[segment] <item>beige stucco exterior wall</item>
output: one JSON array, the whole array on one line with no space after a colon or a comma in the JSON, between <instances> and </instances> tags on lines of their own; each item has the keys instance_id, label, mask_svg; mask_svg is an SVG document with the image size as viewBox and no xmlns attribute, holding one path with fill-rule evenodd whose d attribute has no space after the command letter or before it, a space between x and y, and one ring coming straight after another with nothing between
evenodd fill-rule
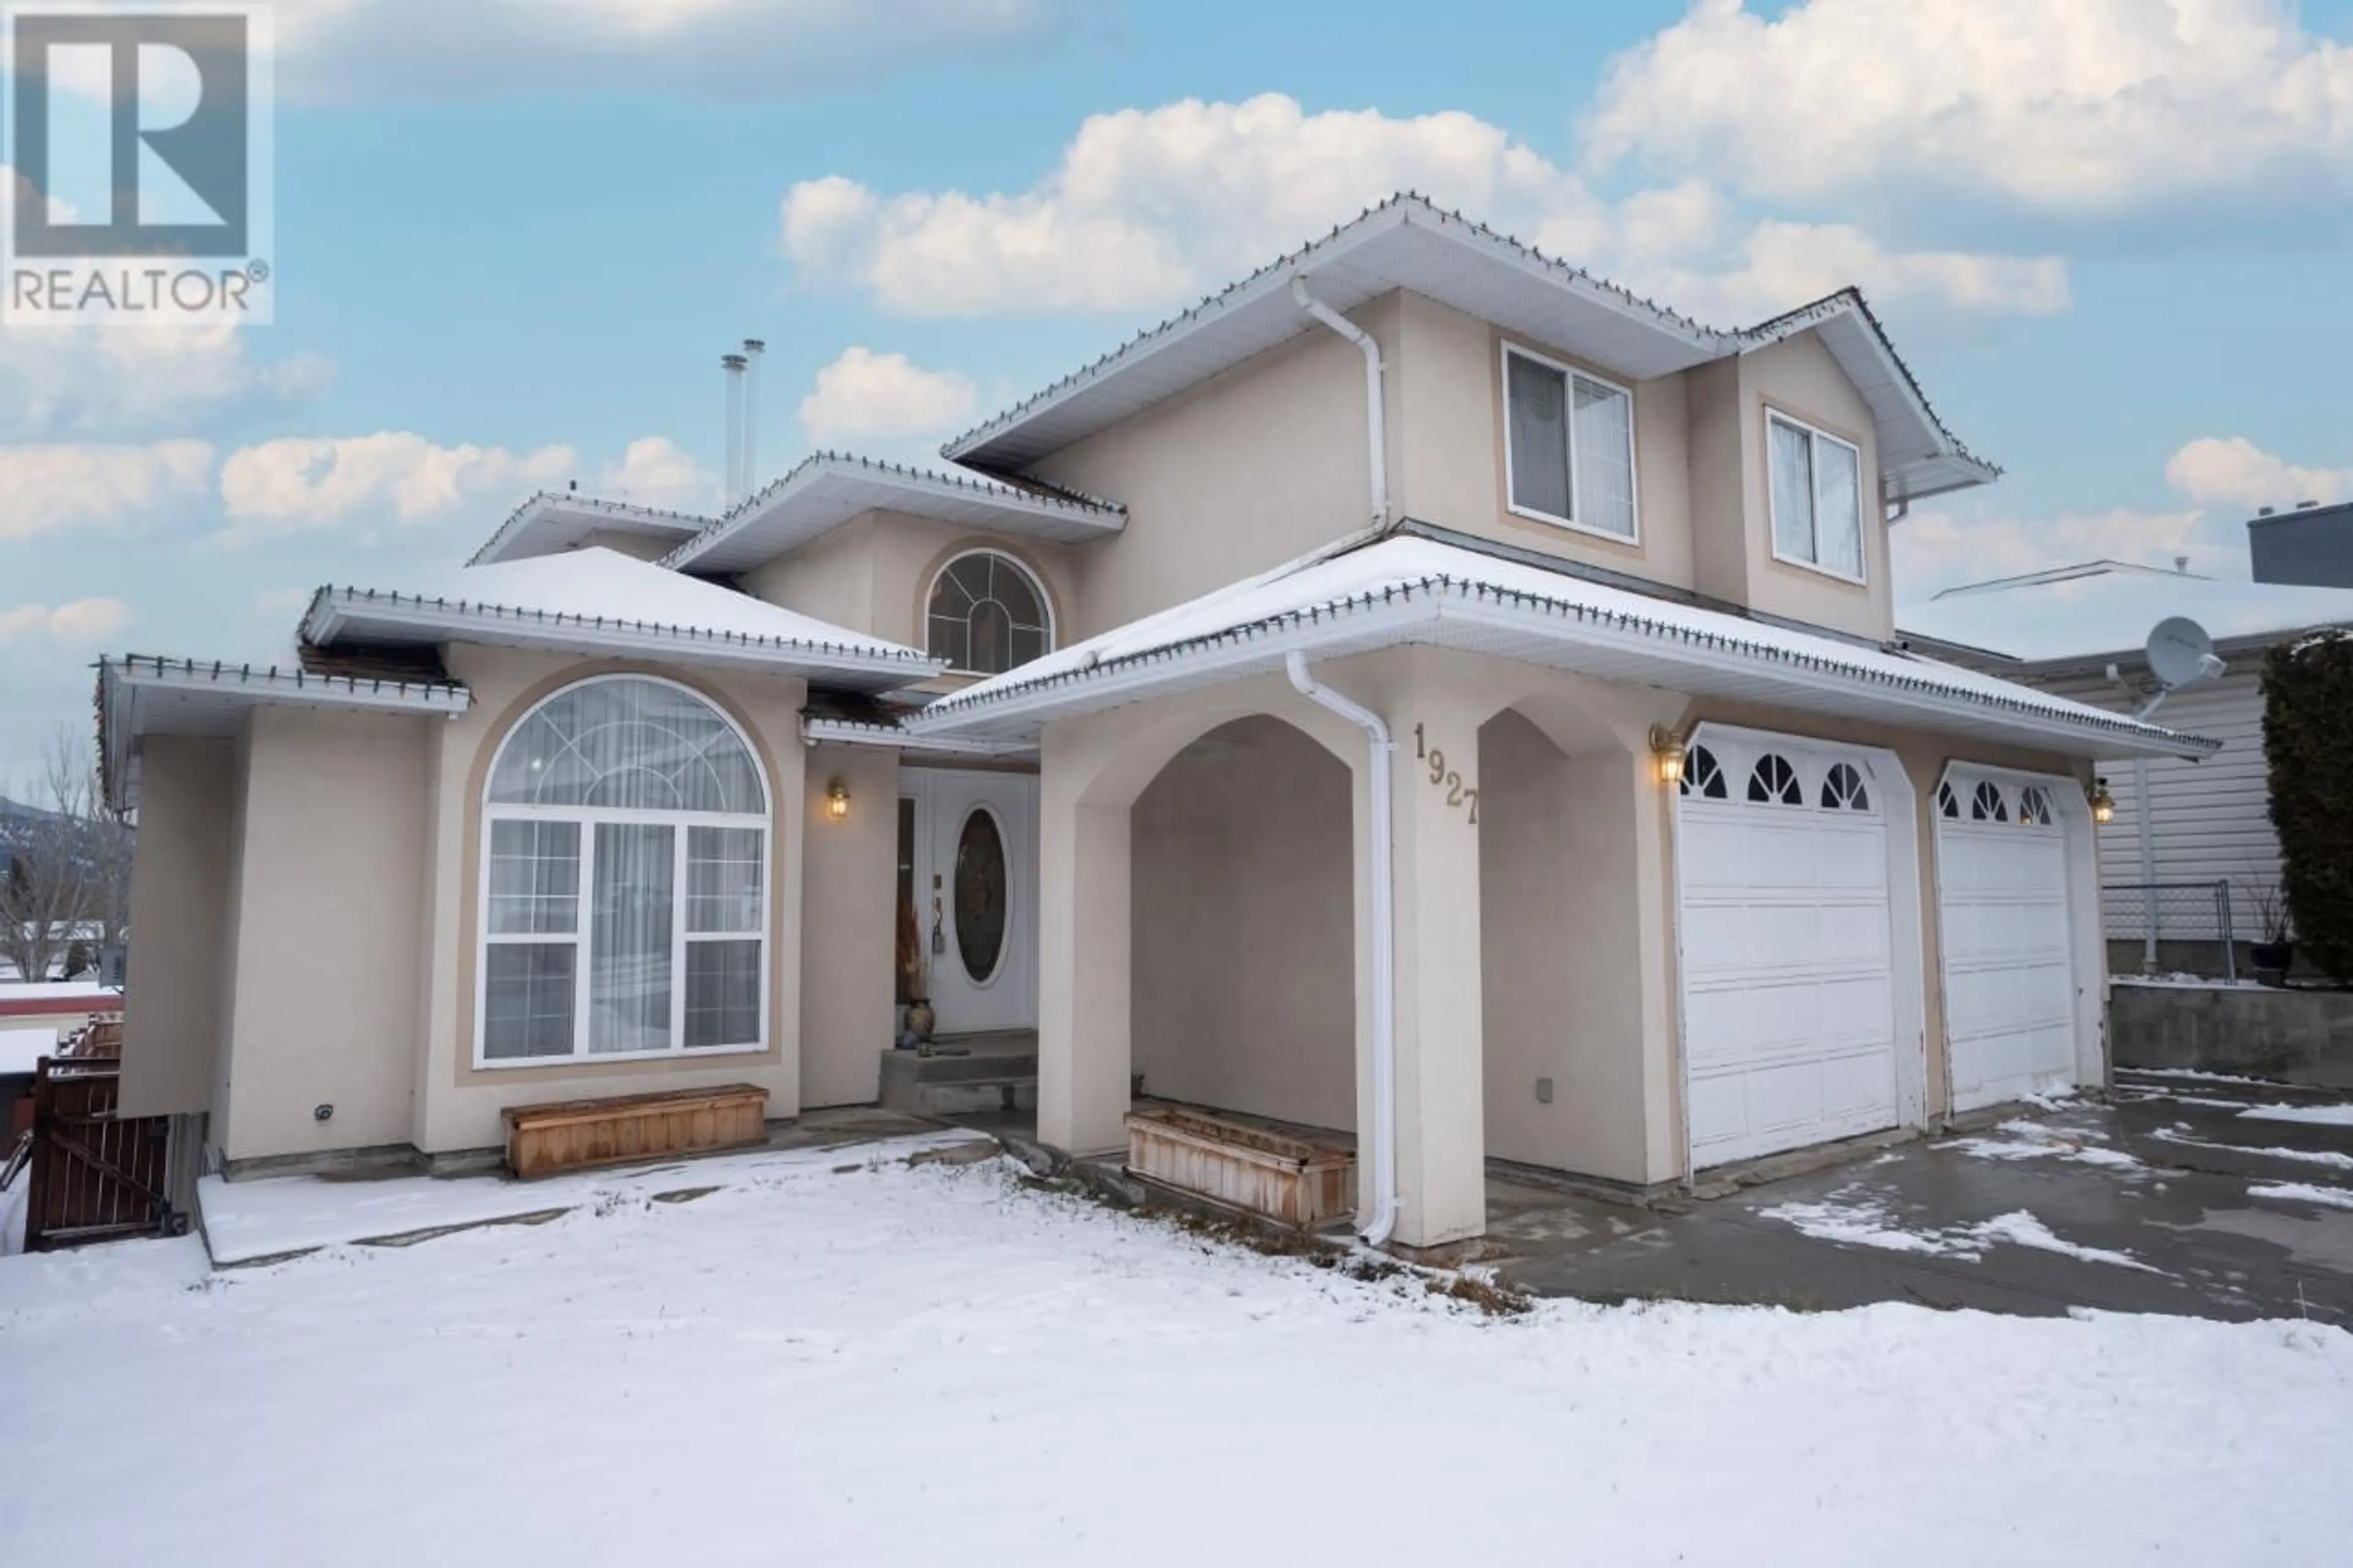
<instances>
[{"instance_id":1,"label":"beige stucco exterior wall","mask_svg":"<svg viewBox=\"0 0 2353 1568\"><path fill-rule=\"evenodd\" d=\"M887 510L873 510L860 515L744 575L744 585L762 599L839 625L918 648L926 646L924 608L933 581L950 561L967 551L984 549L1011 556L1044 586L1060 640L1067 640L1076 597L1075 547Z\"/></svg>"},{"instance_id":2,"label":"beige stucco exterior wall","mask_svg":"<svg viewBox=\"0 0 2353 1568\"><path fill-rule=\"evenodd\" d=\"M472 689L476 703L462 718L435 725L425 763L437 802L424 858L428 940L418 971L423 1050L405 1059L416 1076L407 1140L430 1155L489 1150L503 1139L499 1111L509 1104L752 1082L768 1089L768 1117L795 1116L799 1110L800 945L806 771L800 759L799 718L806 685L799 678L582 658L558 654L460 645L446 650L450 672ZM731 714L749 734L772 791L768 1045L764 1052L648 1061L479 1068L473 1066L481 841L479 801L497 744L535 703L561 687L597 674L646 673L688 685Z\"/></svg>"},{"instance_id":3,"label":"beige stucco exterior wall","mask_svg":"<svg viewBox=\"0 0 2353 1568\"><path fill-rule=\"evenodd\" d=\"M1133 805L1134 1066L1153 1095L1329 1128L1356 1126L1355 931L1350 770L1314 740L1273 717L1251 717L1209 732L1172 760Z\"/></svg>"},{"instance_id":4,"label":"beige stucco exterior wall","mask_svg":"<svg viewBox=\"0 0 2353 1568\"><path fill-rule=\"evenodd\" d=\"M415 973L424 843L423 766L430 719L268 707L254 713L247 736L234 967L227 972L227 1101L216 1109L215 1142L231 1161L406 1143L410 1118L408 1064L417 1036ZM327 1121L313 1115L320 1106L333 1107Z\"/></svg>"},{"instance_id":5,"label":"beige stucco exterior wall","mask_svg":"<svg viewBox=\"0 0 2353 1568\"><path fill-rule=\"evenodd\" d=\"M801 834L804 846L802 889L801 1103L804 1109L874 1101L878 1092L879 1058L893 1042L898 769L897 752L879 748L823 745L806 749ZM851 805L846 821L827 816L826 791L836 777L848 787Z\"/></svg>"},{"instance_id":6,"label":"beige stucco exterior wall","mask_svg":"<svg viewBox=\"0 0 2353 1568\"><path fill-rule=\"evenodd\" d=\"M211 1110L224 994L223 930L227 919L237 759L237 745L229 739L154 736L145 741L141 760L143 790L131 887L131 928L139 937L132 960L136 983L125 992L121 1110L133 1116Z\"/></svg>"},{"instance_id":7,"label":"beige stucco exterior wall","mask_svg":"<svg viewBox=\"0 0 2353 1568\"><path fill-rule=\"evenodd\" d=\"M1125 503L1130 516L1122 536L1082 547L1077 562L1080 592L1069 640L1090 636L1268 569L1369 524L1369 482L1362 355L1347 342L1320 327L1038 462L1034 470L1046 479ZM1389 295L1353 317L1394 353L1398 297Z\"/></svg>"},{"instance_id":8,"label":"beige stucco exterior wall","mask_svg":"<svg viewBox=\"0 0 2353 1568\"><path fill-rule=\"evenodd\" d=\"M1881 640L1894 635L1892 584L1884 510L1879 503L1878 455L1869 407L1818 337L1807 333L1740 356L1738 404L1746 582L1743 602L1761 611ZM1769 408L1840 437L1861 447L1862 485L1861 513L1865 582L1861 585L1775 557L1772 545L1766 419Z\"/></svg>"},{"instance_id":9,"label":"beige stucco exterior wall","mask_svg":"<svg viewBox=\"0 0 2353 1568\"><path fill-rule=\"evenodd\" d=\"M1394 424L1398 460L1394 491L1400 514L1489 539L1689 589L1694 584L1684 377L1673 376L1632 384L1638 539L1630 543L1553 524L1510 510L1504 435L1506 410L1503 364L1506 344L1571 364L1620 385L1628 381L1566 349L1525 338L1418 295L1400 294L1400 348L1394 372L1401 395L1401 416Z\"/></svg>"}]
</instances>

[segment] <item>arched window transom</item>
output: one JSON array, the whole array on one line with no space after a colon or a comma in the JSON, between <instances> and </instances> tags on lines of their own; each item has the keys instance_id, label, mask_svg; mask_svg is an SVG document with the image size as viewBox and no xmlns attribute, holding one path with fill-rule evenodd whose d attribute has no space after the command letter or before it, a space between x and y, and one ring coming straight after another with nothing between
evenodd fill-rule
<instances>
[{"instance_id":1,"label":"arched window transom","mask_svg":"<svg viewBox=\"0 0 2353 1568\"><path fill-rule=\"evenodd\" d=\"M765 1047L769 809L762 770L744 737L724 715L690 689L649 677L593 679L554 693L515 727L501 746L486 791L478 1062L486 1065Z\"/></svg>"},{"instance_id":2,"label":"arched window transom","mask_svg":"<svg viewBox=\"0 0 2353 1568\"><path fill-rule=\"evenodd\" d=\"M935 657L944 658L955 671L986 675L1003 673L1050 652L1054 642L1051 616L1044 590L1028 570L1009 557L993 551L975 551L956 557L942 569L929 591L926 621L927 649Z\"/></svg>"},{"instance_id":3,"label":"arched window transom","mask_svg":"<svg viewBox=\"0 0 2353 1568\"><path fill-rule=\"evenodd\" d=\"M1788 760L1769 751L1760 757L1752 770L1746 794L1750 803L1803 805L1803 793L1796 771Z\"/></svg>"},{"instance_id":4,"label":"arched window transom","mask_svg":"<svg viewBox=\"0 0 2353 1568\"><path fill-rule=\"evenodd\" d=\"M1867 788L1858 769L1850 763L1840 763L1832 765L1826 773L1820 795L1820 804L1823 809L1867 812L1872 808Z\"/></svg>"},{"instance_id":5,"label":"arched window transom","mask_svg":"<svg viewBox=\"0 0 2353 1568\"><path fill-rule=\"evenodd\" d=\"M1685 768L1680 782L1680 792L1685 795L1696 795L1704 799L1721 800L1727 798L1727 785L1720 766L1713 753L1704 745L1693 745L1688 750Z\"/></svg>"},{"instance_id":6,"label":"arched window transom","mask_svg":"<svg viewBox=\"0 0 2353 1568\"><path fill-rule=\"evenodd\" d=\"M2021 786L2018 799L2018 820L2021 825L2048 826L2054 824L2053 809L2048 793L2039 785Z\"/></svg>"},{"instance_id":7,"label":"arched window transom","mask_svg":"<svg viewBox=\"0 0 2353 1568\"><path fill-rule=\"evenodd\" d=\"M2003 791L1991 780L1982 780L1976 786L1971 802L1970 817L1972 821L1989 821L2007 824L2010 819Z\"/></svg>"}]
</instances>

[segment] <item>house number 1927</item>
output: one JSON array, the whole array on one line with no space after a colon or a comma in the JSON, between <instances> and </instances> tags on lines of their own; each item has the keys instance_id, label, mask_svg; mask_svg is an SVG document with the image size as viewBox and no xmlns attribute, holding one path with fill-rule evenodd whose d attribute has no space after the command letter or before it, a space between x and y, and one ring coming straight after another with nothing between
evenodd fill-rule
<instances>
[{"instance_id":1,"label":"house number 1927","mask_svg":"<svg viewBox=\"0 0 2353 1568\"><path fill-rule=\"evenodd\" d=\"M1445 792L1448 807L1467 810L1469 824L1478 825L1478 788L1466 784L1460 772L1449 768L1443 750L1429 745L1423 724L1416 723L1415 731L1417 759L1426 766L1430 784Z\"/></svg>"}]
</instances>

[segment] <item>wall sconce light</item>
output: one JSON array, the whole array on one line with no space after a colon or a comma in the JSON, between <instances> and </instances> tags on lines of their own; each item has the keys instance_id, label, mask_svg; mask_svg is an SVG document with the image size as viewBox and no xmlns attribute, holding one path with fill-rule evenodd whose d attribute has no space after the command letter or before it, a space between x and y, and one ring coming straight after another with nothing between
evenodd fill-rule
<instances>
[{"instance_id":1,"label":"wall sconce light","mask_svg":"<svg viewBox=\"0 0 2353 1568\"><path fill-rule=\"evenodd\" d=\"M1662 726L1653 725L1649 731L1649 744L1654 759L1658 781L1664 785L1677 785L1683 778L1685 763L1685 749L1683 740L1672 731Z\"/></svg>"},{"instance_id":2,"label":"wall sconce light","mask_svg":"<svg viewBox=\"0 0 2353 1568\"><path fill-rule=\"evenodd\" d=\"M846 820L849 813L850 796L847 784L837 775L828 783L826 792L826 808L828 817L835 821Z\"/></svg>"},{"instance_id":3,"label":"wall sconce light","mask_svg":"<svg viewBox=\"0 0 2353 1568\"><path fill-rule=\"evenodd\" d=\"M2095 777L2089 799L2093 818L2096 825L2105 826L2112 822L2115 815L2115 802L2105 777Z\"/></svg>"}]
</instances>

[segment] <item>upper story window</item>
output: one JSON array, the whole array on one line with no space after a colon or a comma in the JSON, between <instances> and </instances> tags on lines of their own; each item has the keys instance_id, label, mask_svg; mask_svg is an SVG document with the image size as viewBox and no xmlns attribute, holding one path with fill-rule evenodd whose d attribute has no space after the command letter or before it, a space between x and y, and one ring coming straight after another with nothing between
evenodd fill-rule
<instances>
[{"instance_id":1,"label":"upper story window","mask_svg":"<svg viewBox=\"0 0 2353 1568\"><path fill-rule=\"evenodd\" d=\"M1509 509L1516 514L1626 541L1637 539L1631 394L1627 389L1516 348L1505 347L1504 356L1507 412L1505 438Z\"/></svg>"},{"instance_id":2,"label":"upper story window","mask_svg":"<svg viewBox=\"0 0 2353 1568\"><path fill-rule=\"evenodd\" d=\"M1040 657L1053 647L1053 629L1048 599L1042 585L1018 562L997 552L983 550L962 554L947 563L934 581L927 601L927 651L946 658L955 671L982 675L999 674Z\"/></svg>"},{"instance_id":3,"label":"upper story window","mask_svg":"<svg viewBox=\"0 0 2353 1568\"><path fill-rule=\"evenodd\" d=\"M1767 413L1773 547L1776 557L1855 582L1863 582L1860 449L1853 444L1778 413Z\"/></svg>"}]
</instances>

